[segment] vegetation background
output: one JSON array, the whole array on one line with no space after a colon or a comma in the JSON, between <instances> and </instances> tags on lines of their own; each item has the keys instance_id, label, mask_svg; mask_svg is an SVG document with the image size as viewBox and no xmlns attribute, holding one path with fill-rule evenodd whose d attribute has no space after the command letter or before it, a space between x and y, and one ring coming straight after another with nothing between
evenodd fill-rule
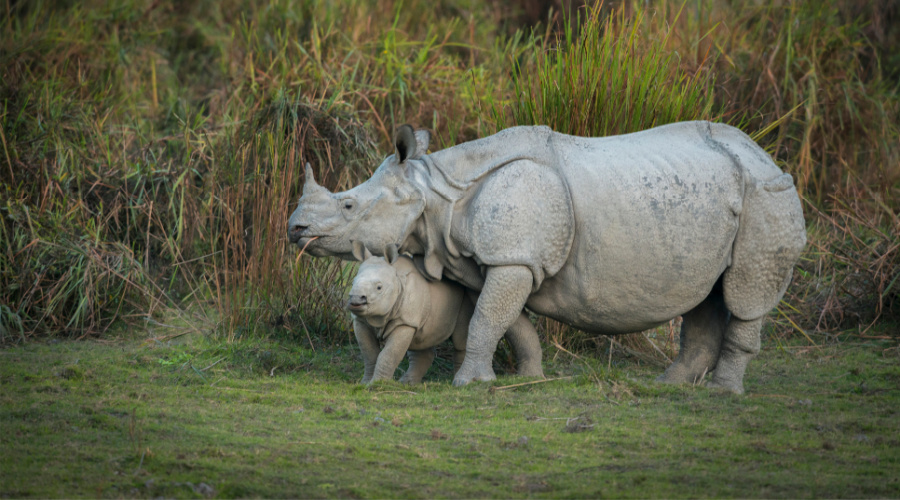
<instances>
[{"instance_id":1,"label":"vegetation background","mask_svg":"<svg viewBox=\"0 0 900 500\"><path fill-rule=\"evenodd\" d=\"M142 325L178 316L203 333L227 340L250 336L274 337L332 346L351 341L341 301L351 270L334 261L302 258L286 243L286 222L302 187L302 163L311 162L325 187L342 190L366 178L388 152L393 127L406 122L432 130L438 149L518 124L543 123L570 134L603 135L629 132L677 120L706 119L729 122L752 134L795 178L806 209L810 241L784 301L773 316L775 336L811 336L896 335L900 292L900 141L900 62L897 2L708 0L584 3L573 0L468 1L211 1L174 2L125 0L89 2L5 0L0 33L0 343L45 337L96 338L117 324ZM574 350L599 342L541 319L543 340ZM654 357L656 351L635 338L621 343ZM676 327L661 330L669 353Z\"/></svg>"},{"instance_id":2,"label":"vegetation background","mask_svg":"<svg viewBox=\"0 0 900 500\"><path fill-rule=\"evenodd\" d=\"M150 497L625 496L898 497L898 403L900 315L900 3L894 0L624 0L600 2L573 0L254 0L0 0L0 444L0 497ZM645 385L678 349L678 321L648 332L613 338L589 335L537 317L549 382L528 386L506 376L496 383L450 388L451 363L439 359L426 385L412 389L391 383L368 390L353 383L362 370L342 302L355 265L301 256L288 244L286 222L301 192L304 162L311 162L322 185L343 190L366 179L390 151L392 130L403 122L431 130L435 150L519 124L541 123L570 134L608 136L691 118L737 125L762 144L795 180L803 200L810 239L787 293L765 328L764 351L748 372L751 394L738 399L690 387ZM495 369L511 374L515 362L502 344Z\"/></svg>"}]
</instances>

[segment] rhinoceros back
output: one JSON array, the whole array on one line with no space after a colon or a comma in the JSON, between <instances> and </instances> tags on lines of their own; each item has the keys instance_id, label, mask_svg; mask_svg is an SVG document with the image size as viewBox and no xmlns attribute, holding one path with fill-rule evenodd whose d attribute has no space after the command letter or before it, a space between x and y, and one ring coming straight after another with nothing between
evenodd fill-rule
<instances>
[{"instance_id":1,"label":"rhinoceros back","mask_svg":"<svg viewBox=\"0 0 900 500\"><path fill-rule=\"evenodd\" d=\"M670 319L695 307L707 296L732 259L732 250L743 206L746 172L736 155L709 137L711 124L704 122L686 122L626 135L603 138L584 138L555 134L552 143L557 168L567 183L575 213L575 237L568 261L558 277L544 283L546 288L528 301L531 308L583 328L614 333L640 330Z\"/></svg>"}]
</instances>

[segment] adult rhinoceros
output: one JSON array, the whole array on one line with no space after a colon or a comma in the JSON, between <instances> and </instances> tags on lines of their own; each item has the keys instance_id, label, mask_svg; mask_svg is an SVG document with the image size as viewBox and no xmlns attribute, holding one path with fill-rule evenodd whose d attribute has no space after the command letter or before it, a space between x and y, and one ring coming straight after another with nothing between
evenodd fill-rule
<instances>
[{"instance_id":1,"label":"adult rhinoceros","mask_svg":"<svg viewBox=\"0 0 900 500\"><path fill-rule=\"evenodd\" d=\"M395 140L396 153L386 158L367 182L345 192L331 193L314 184L309 168L304 194L289 221L289 238L315 255L349 256L355 239L372 249L394 243L415 256L426 276L436 280L446 276L480 292L471 325L465 358L453 384L495 379L490 360L501 335L519 318L523 307L583 330L611 335L641 331L682 315L681 351L659 380L672 383L693 382L714 369L709 385L743 393L743 375L749 360L759 352L762 319L781 299L806 239L801 203L790 176L782 172L756 143L735 127L707 122L683 122L621 136L586 138L563 135L543 126L511 128L485 138L426 155L429 134L401 126Z\"/></svg>"}]
</instances>

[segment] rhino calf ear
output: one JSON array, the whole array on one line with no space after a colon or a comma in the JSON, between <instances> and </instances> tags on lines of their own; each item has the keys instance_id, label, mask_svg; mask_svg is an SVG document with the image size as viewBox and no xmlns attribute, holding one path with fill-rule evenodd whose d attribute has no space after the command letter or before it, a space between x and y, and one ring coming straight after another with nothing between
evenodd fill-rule
<instances>
[{"instance_id":1,"label":"rhino calf ear","mask_svg":"<svg viewBox=\"0 0 900 500\"><path fill-rule=\"evenodd\" d=\"M397 244L390 244L385 247L384 253L385 257L390 264L394 264L398 260L399 256L399 252Z\"/></svg>"},{"instance_id":2,"label":"rhino calf ear","mask_svg":"<svg viewBox=\"0 0 900 500\"><path fill-rule=\"evenodd\" d=\"M351 241L352 249L352 254L356 260L362 262L366 260L372 256L372 255L362 242L358 240Z\"/></svg>"},{"instance_id":3,"label":"rhino calf ear","mask_svg":"<svg viewBox=\"0 0 900 500\"><path fill-rule=\"evenodd\" d=\"M398 128L395 135L394 142L397 158L399 163L403 163L406 159L415 157L417 150L417 142L415 134L412 127L406 124Z\"/></svg>"}]
</instances>

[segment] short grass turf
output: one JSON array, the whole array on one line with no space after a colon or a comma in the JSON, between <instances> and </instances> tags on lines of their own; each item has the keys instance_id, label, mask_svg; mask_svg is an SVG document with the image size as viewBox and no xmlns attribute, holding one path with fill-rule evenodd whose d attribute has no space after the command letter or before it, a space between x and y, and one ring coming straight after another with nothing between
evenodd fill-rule
<instances>
[{"instance_id":1,"label":"short grass turf","mask_svg":"<svg viewBox=\"0 0 900 500\"><path fill-rule=\"evenodd\" d=\"M281 343L212 344L199 340L178 345L129 341L33 343L0 351L0 497L363 497L367 498L500 497L900 497L900 368L895 341L817 348L768 348L751 364L746 378L747 396L735 396L689 386L663 386L652 382L661 369L545 351L548 382L504 388L529 381L507 376L493 383L453 388L446 363L423 385L408 387L393 382L366 388L356 384L363 371L358 351L351 348L317 353Z\"/></svg>"}]
</instances>

